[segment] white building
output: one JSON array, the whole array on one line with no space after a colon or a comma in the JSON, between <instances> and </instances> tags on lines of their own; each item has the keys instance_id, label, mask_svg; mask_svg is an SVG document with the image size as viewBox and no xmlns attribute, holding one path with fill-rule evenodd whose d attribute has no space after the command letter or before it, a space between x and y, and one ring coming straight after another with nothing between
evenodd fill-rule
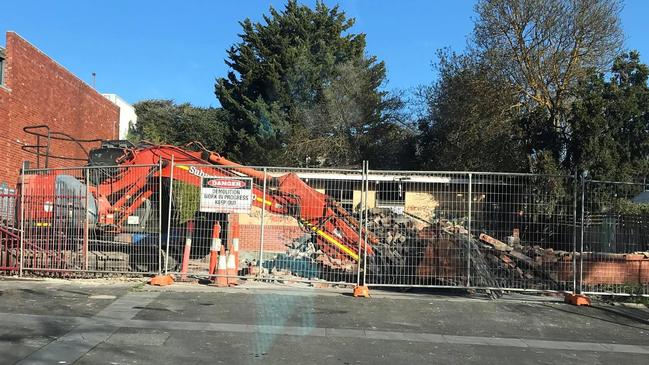
<instances>
[{"instance_id":1,"label":"white building","mask_svg":"<svg viewBox=\"0 0 649 365\"><path fill-rule=\"evenodd\" d=\"M129 127L130 124L135 125L137 122L137 116L134 107L127 102L116 94L101 94L115 104L120 108L119 125L119 139L126 139Z\"/></svg>"}]
</instances>

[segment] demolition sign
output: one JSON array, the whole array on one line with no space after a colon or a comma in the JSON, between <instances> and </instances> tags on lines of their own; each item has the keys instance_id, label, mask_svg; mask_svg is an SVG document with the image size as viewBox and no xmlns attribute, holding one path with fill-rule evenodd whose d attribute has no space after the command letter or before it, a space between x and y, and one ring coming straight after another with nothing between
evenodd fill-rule
<instances>
[{"instance_id":1,"label":"demolition sign","mask_svg":"<svg viewBox=\"0 0 649 365\"><path fill-rule=\"evenodd\" d=\"M201 178L200 212L206 212L229 213L250 213L253 197L252 190L252 179L240 177L212 177L206 176Z\"/></svg>"}]
</instances>

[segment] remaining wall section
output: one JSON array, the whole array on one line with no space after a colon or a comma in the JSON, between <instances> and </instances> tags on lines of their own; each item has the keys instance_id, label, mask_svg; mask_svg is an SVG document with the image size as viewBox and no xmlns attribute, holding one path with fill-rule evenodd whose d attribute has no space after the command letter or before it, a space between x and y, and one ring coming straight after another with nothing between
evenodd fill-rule
<instances>
[{"instance_id":1,"label":"remaining wall section","mask_svg":"<svg viewBox=\"0 0 649 365\"><path fill-rule=\"evenodd\" d=\"M45 124L53 131L66 133L81 139L92 139L96 138L113 139L118 136L119 108L85 83L14 32L8 32L6 38L4 83L0 87L0 157L0 182L4 181L13 186L17 181L22 161L30 161L35 168L35 156L21 150L21 146L35 144L36 138L23 131L23 127L32 125ZM69 142L52 142L51 154L86 158L81 148ZM50 159L50 167L58 167L83 164L78 161L74 162ZM87 143L86 148L93 147Z\"/></svg>"}]
</instances>

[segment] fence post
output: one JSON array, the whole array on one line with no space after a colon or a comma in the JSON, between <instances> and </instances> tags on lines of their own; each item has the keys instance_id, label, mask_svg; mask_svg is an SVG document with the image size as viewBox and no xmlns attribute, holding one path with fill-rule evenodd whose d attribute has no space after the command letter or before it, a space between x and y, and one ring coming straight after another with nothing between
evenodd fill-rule
<instances>
[{"instance_id":1,"label":"fence post","mask_svg":"<svg viewBox=\"0 0 649 365\"><path fill-rule=\"evenodd\" d=\"M159 160L159 177L158 182L159 186L158 193L158 237L158 274L160 275L162 272L162 211L163 213L162 206L162 168L163 170L162 157Z\"/></svg>"},{"instance_id":2,"label":"fence post","mask_svg":"<svg viewBox=\"0 0 649 365\"><path fill-rule=\"evenodd\" d=\"M25 236L24 222L25 220L25 207L24 209L25 201L24 197L25 191L24 177L25 171L26 163L27 162L23 161L21 171L20 211L21 218L20 225L20 241L19 264L19 276L22 277L23 273L24 244Z\"/></svg>"},{"instance_id":3,"label":"fence post","mask_svg":"<svg viewBox=\"0 0 649 365\"><path fill-rule=\"evenodd\" d=\"M364 229L366 233L363 238L364 247L363 252L363 285L367 286L367 278L366 280L367 274L367 244L368 246L367 237L367 232L369 231L368 226L368 219L365 219L364 224ZM368 203L367 205L368 200L369 180L369 161L364 161L364 169L366 178L365 181L364 202L365 200L364 209L364 214L366 218L369 214L368 209Z\"/></svg>"},{"instance_id":4,"label":"fence post","mask_svg":"<svg viewBox=\"0 0 649 365\"><path fill-rule=\"evenodd\" d=\"M84 263L84 270L88 271L88 262L89 234L89 199L88 195L90 194L89 185L90 180L89 175L92 171L89 166L85 170L85 183L86 187L85 196L85 210L84 235L83 249L82 251Z\"/></svg>"},{"instance_id":5,"label":"fence post","mask_svg":"<svg viewBox=\"0 0 649 365\"><path fill-rule=\"evenodd\" d=\"M266 196L267 184L267 167L263 167L263 174L262 197L262 201L261 208L262 206L261 214L260 235L259 266L259 270L260 274L263 273L263 251L264 245L265 223Z\"/></svg>"},{"instance_id":6,"label":"fence post","mask_svg":"<svg viewBox=\"0 0 649 365\"><path fill-rule=\"evenodd\" d=\"M175 168L174 161L174 155L172 155L170 163L169 194L168 204L167 227L166 247L165 258L165 265L164 270L165 274L168 274L169 248L170 237L171 231L171 220L173 201L173 190L174 166Z\"/></svg>"},{"instance_id":7,"label":"fence post","mask_svg":"<svg viewBox=\"0 0 649 365\"><path fill-rule=\"evenodd\" d=\"M471 241L472 229L471 224L472 226L472 173L468 173L468 208L467 233L468 237L467 244L467 279L466 284L467 288L470 287L471 261L471 247L472 243Z\"/></svg>"},{"instance_id":8,"label":"fence post","mask_svg":"<svg viewBox=\"0 0 649 365\"><path fill-rule=\"evenodd\" d=\"M358 254L359 256L357 264L357 280L356 285L361 287L361 258L362 252L363 230L363 226L364 204L364 199L363 195L364 191L366 174L365 173L365 161L363 161L363 166L361 172L361 186L359 214L359 225L358 248Z\"/></svg>"},{"instance_id":9,"label":"fence post","mask_svg":"<svg viewBox=\"0 0 649 365\"><path fill-rule=\"evenodd\" d=\"M585 175L582 174L581 179L581 216L580 239L580 248L579 279L579 288L577 293L581 294L583 290L583 263L584 241L584 227L585 221L584 223L585 203L585 190L586 186Z\"/></svg>"},{"instance_id":10,"label":"fence post","mask_svg":"<svg viewBox=\"0 0 649 365\"><path fill-rule=\"evenodd\" d=\"M572 261L573 283L573 294L576 294L577 286L577 275L576 262L577 240L577 204L578 182L578 176L576 170L573 177L573 246Z\"/></svg>"}]
</instances>

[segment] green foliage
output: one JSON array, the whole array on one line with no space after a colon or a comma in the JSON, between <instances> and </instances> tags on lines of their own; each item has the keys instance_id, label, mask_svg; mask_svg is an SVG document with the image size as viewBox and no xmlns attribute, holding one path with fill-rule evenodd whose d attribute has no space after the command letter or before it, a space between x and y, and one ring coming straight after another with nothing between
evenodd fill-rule
<instances>
[{"instance_id":1,"label":"green foliage","mask_svg":"<svg viewBox=\"0 0 649 365\"><path fill-rule=\"evenodd\" d=\"M636 203L628 199L620 198L613 200L613 204L612 211L618 214L627 215L638 215L645 216L649 215L649 203Z\"/></svg>"},{"instance_id":2,"label":"green foliage","mask_svg":"<svg viewBox=\"0 0 649 365\"><path fill-rule=\"evenodd\" d=\"M173 202L177 216L176 218L181 224L193 219L200 206L200 188L196 186L188 184L178 180L173 180L173 193L174 202Z\"/></svg>"},{"instance_id":3,"label":"green foliage","mask_svg":"<svg viewBox=\"0 0 649 365\"><path fill-rule=\"evenodd\" d=\"M488 68L477 59L469 55L459 55L440 50L438 67L440 76L438 82L423 92L427 111L420 123L420 163L423 168L443 170L504 171L522 171L527 167L526 151L521 138L521 130L515 120L516 109L511 107L516 103L514 91L507 87L506 81L490 75Z\"/></svg>"},{"instance_id":4,"label":"green foliage","mask_svg":"<svg viewBox=\"0 0 649 365\"><path fill-rule=\"evenodd\" d=\"M590 177L601 179L618 179L627 181L639 176L646 176L649 171L649 88L647 84L649 69L646 65L641 63L638 52L629 52L618 57L613 64L610 77L593 73L590 78L582 83L576 94L578 98L573 105L569 123L573 132L567 148L566 168L573 170L579 169L587 171Z\"/></svg>"},{"instance_id":5,"label":"green foliage","mask_svg":"<svg viewBox=\"0 0 649 365\"><path fill-rule=\"evenodd\" d=\"M223 152L227 136L229 132L227 122L229 118L227 112L220 109L195 107L187 103L183 104L176 104L169 100L144 100L134 105L138 119L137 125L129 127L129 139L133 141L146 141L158 144L168 144L181 145L198 140L209 149Z\"/></svg>"},{"instance_id":6,"label":"green foliage","mask_svg":"<svg viewBox=\"0 0 649 365\"><path fill-rule=\"evenodd\" d=\"M642 165L645 138L642 131L643 108L631 93L619 92L608 108L603 104L615 93L596 83L585 89L592 76L604 71L618 53L622 38L619 16L620 2L605 0L583 2L520 0L481 0L476 5L477 17L467 53L460 55L441 52L439 63L440 79L429 91L427 101L429 113L422 123L420 141L423 166L432 168L513 171L528 171L549 174L571 174L583 168L595 171L601 177L604 170L613 175L626 174ZM625 89L628 84L643 84L642 72L629 70L628 61L617 60L612 71L625 70L633 74L619 82L619 87ZM619 127L614 129L632 131L625 136L606 128L610 117L636 121L633 128ZM587 121L598 113L602 115L602 121ZM614 149L612 140L619 138L623 141ZM622 142L634 146L622 151ZM579 139L590 135L588 143ZM622 156L631 162L624 164ZM638 59L630 61L637 66Z\"/></svg>"},{"instance_id":7,"label":"green foliage","mask_svg":"<svg viewBox=\"0 0 649 365\"><path fill-rule=\"evenodd\" d=\"M506 80L509 87L515 90L526 113L541 109L546 117L536 120L541 130L553 132L555 138L564 138L564 134L569 132L565 123L565 113L572 103L575 86L587 77L591 69L603 72L618 53L623 42L623 34L619 14L622 7L621 1L613 0L568 1L563 0L480 0L475 7L477 15L470 47L490 68L491 72ZM565 151L560 144L554 144L558 149L551 151L560 158Z\"/></svg>"},{"instance_id":8,"label":"green foliage","mask_svg":"<svg viewBox=\"0 0 649 365\"><path fill-rule=\"evenodd\" d=\"M532 209L537 213L551 219L554 214L564 214L569 217L572 213L573 205L573 198L568 189L574 184L574 180L565 178L564 176L556 175L538 175L531 178L530 184L533 188L533 193L531 197L533 201Z\"/></svg>"},{"instance_id":9,"label":"green foliage","mask_svg":"<svg viewBox=\"0 0 649 365\"><path fill-rule=\"evenodd\" d=\"M649 68L641 62L638 52L623 53L616 58L608 75L591 70L588 77L571 88L571 107L563 113L562 129L550 122L547 109L525 105L507 80L500 77L477 55L458 55L441 52L439 65L440 80L426 92L427 113L420 126L420 166L432 169L467 170L524 171L549 175L571 175L585 171L590 178L628 181L649 174Z\"/></svg>"},{"instance_id":10,"label":"green foliage","mask_svg":"<svg viewBox=\"0 0 649 365\"><path fill-rule=\"evenodd\" d=\"M402 141L406 136L398 133L404 130L397 126L393 121L378 114L381 109L393 111L401 107L399 97L383 98L377 93L366 93L379 81L373 79L370 71L363 63L347 62L336 67L335 71L337 75L323 88L321 101L315 104L299 103L296 107L296 114L303 127L294 130L287 143L282 160L292 165L301 165L308 161L310 166L347 166L360 163L362 159L368 159L374 156L381 156L383 160L376 158L374 166L385 166L389 164L388 159L402 149L401 145L392 145L390 141ZM367 123L368 120L376 120L373 124Z\"/></svg>"},{"instance_id":11,"label":"green foliage","mask_svg":"<svg viewBox=\"0 0 649 365\"><path fill-rule=\"evenodd\" d=\"M215 93L224 109L232 114L231 126L233 130L228 141L228 147L239 159L248 163L302 165L309 158L322 164L348 164L360 161L358 150L372 141L362 137L384 122L382 102L385 94L378 90L385 77L385 66L374 57L365 57L365 34L349 34L349 30L354 23L337 7L329 8L321 1L312 9L290 0L282 12L271 8L263 23L254 23L248 19L241 22L242 29L241 40L230 48L226 63L231 69L227 77L217 79Z\"/></svg>"}]
</instances>

